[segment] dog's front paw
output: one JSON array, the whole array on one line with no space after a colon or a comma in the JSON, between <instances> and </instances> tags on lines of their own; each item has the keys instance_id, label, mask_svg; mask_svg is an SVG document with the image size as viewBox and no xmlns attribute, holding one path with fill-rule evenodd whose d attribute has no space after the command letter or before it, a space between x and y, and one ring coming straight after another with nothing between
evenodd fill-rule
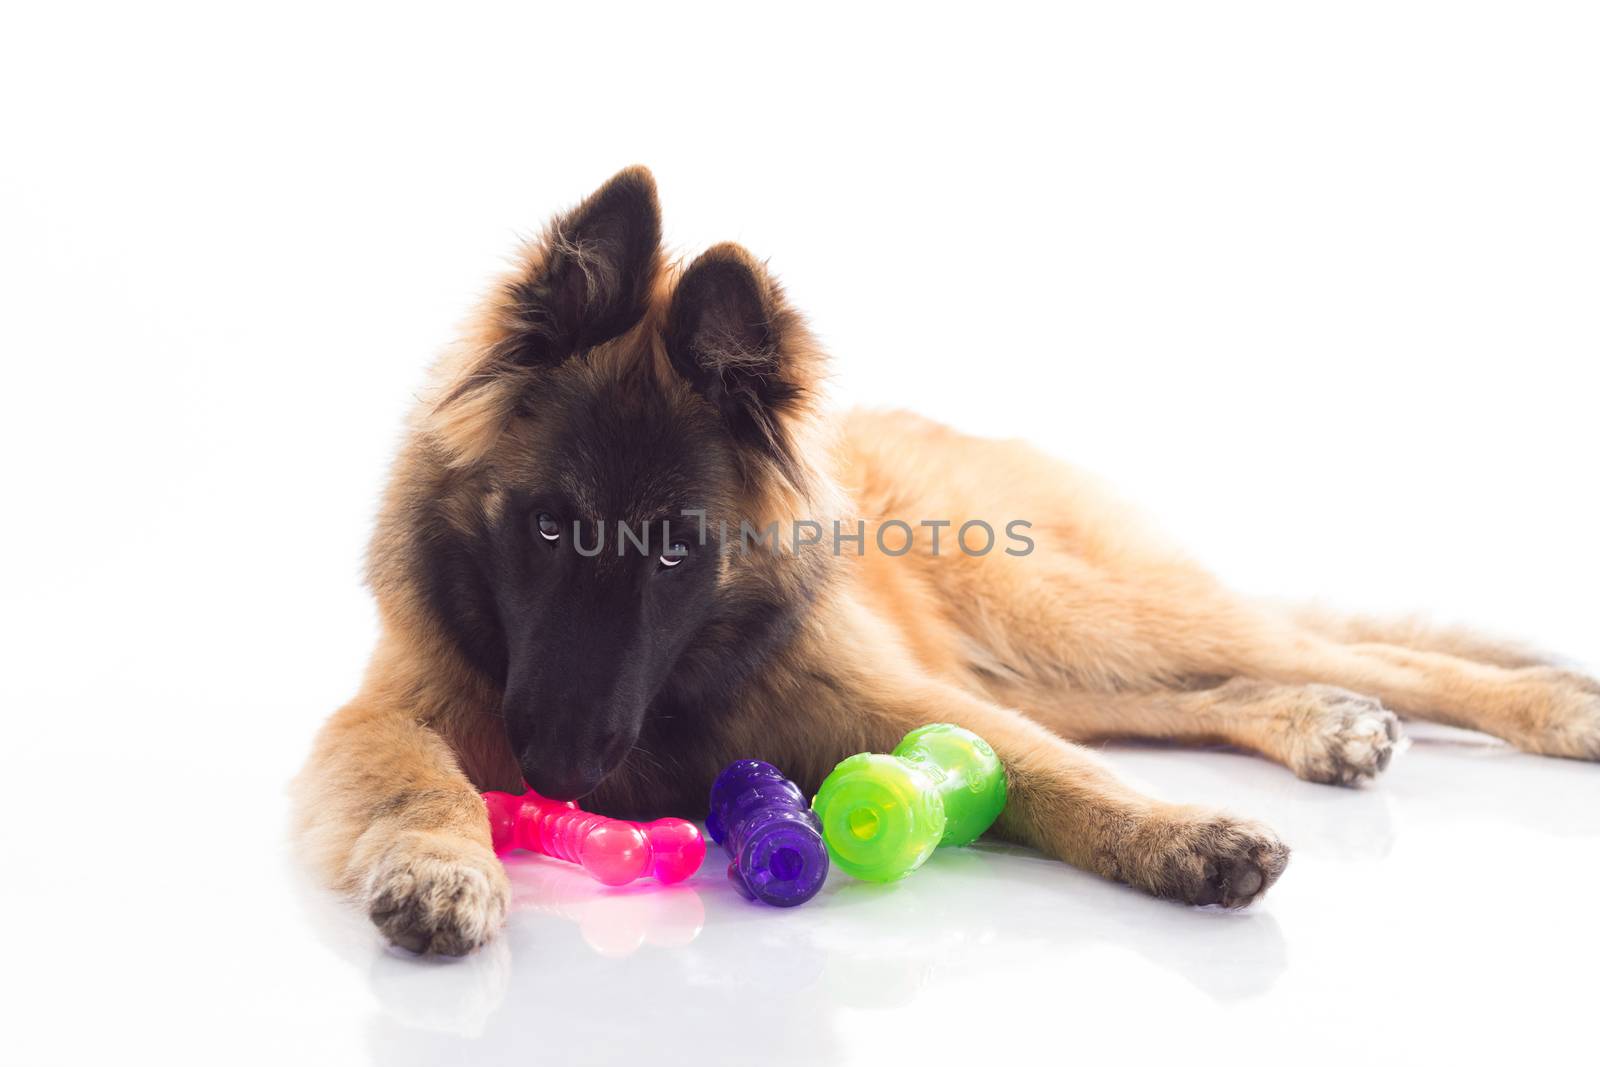
<instances>
[{"instance_id":1,"label":"dog's front paw","mask_svg":"<svg viewBox=\"0 0 1600 1067\"><path fill-rule=\"evenodd\" d=\"M1370 781L1387 768L1402 737L1399 719L1374 699L1331 686L1306 686L1307 705L1290 716L1294 733L1289 764L1298 776L1309 781L1330 784L1355 785Z\"/></svg>"},{"instance_id":2,"label":"dog's front paw","mask_svg":"<svg viewBox=\"0 0 1600 1067\"><path fill-rule=\"evenodd\" d=\"M1285 869L1290 851L1270 829L1254 822L1188 808L1174 808L1143 821L1118 850L1117 875L1124 880L1155 895L1193 905L1219 905L1230 908L1245 907L1263 895Z\"/></svg>"},{"instance_id":3,"label":"dog's front paw","mask_svg":"<svg viewBox=\"0 0 1600 1067\"><path fill-rule=\"evenodd\" d=\"M444 834L412 831L399 834L372 867L361 893L370 918L390 942L416 953L461 956L489 940L504 921L511 895L503 867L491 851L481 845Z\"/></svg>"}]
</instances>

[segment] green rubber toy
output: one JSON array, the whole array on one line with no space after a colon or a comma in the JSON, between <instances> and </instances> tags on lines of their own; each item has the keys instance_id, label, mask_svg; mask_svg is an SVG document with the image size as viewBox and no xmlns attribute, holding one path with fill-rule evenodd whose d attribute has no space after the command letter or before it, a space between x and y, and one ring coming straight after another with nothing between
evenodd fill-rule
<instances>
[{"instance_id":1,"label":"green rubber toy","mask_svg":"<svg viewBox=\"0 0 1600 1067\"><path fill-rule=\"evenodd\" d=\"M1005 806L1006 788L1004 768L991 747L974 733L953 724L924 725L908 734L890 755L861 753L841 761L824 781L811 806L821 820L824 839L835 864L855 878L885 883L905 877L924 863L936 847L968 845L990 827Z\"/></svg>"}]
</instances>

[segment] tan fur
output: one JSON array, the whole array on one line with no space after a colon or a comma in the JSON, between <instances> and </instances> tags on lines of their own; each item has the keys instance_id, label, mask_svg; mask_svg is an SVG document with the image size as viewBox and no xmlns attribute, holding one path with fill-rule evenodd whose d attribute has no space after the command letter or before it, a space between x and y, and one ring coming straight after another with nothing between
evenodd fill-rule
<instances>
[{"instance_id":1,"label":"tan fur","mask_svg":"<svg viewBox=\"0 0 1600 1067\"><path fill-rule=\"evenodd\" d=\"M597 807L703 815L704 792L723 762L744 756L772 760L811 791L838 759L861 750L885 751L915 725L948 720L978 731L1008 766L1011 799L996 831L1058 858L1168 898L1238 906L1256 899L1283 870L1288 851L1267 828L1223 814L1158 802L1127 788L1075 740L1130 736L1231 743L1268 755L1309 780L1354 784L1381 772L1400 733L1392 712L1486 730L1536 753L1600 758L1600 685L1493 642L1412 624L1358 622L1261 606L1230 594L1094 481L1020 443L973 439L906 413L856 413L834 420L808 402L783 425L804 458L799 468L751 470L741 511L756 520L808 518L866 523L866 552L834 561L812 548L801 561L760 553L726 567L725 579L788 587L800 563L828 579L800 631L742 693L737 714L696 752L636 752L594 799ZM508 884L490 849L478 789L519 789L520 778L497 719L499 693L464 662L424 605L404 531L420 499L446 500L465 523L497 499L495 454L517 448L516 404L537 377L496 368L509 322L497 286L462 342L440 362L394 470L372 545L370 576L384 631L360 694L329 722L296 786L299 840L328 881L358 898L390 937L419 951L461 952L489 937L508 903ZM655 335L679 273L665 270L639 327L592 352L590 374L644 367L664 390L680 390ZM955 546L955 528L968 519L1031 521L1032 554L967 556ZM936 557L921 530L911 553L890 558L873 545L879 522L951 519ZM810 386L821 373L822 354L776 290L792 372ZM545 245L533 246L514 276L537 270ZM716 255L748 257L741 249L721 245Z\"/></svg>"}]
</instances>

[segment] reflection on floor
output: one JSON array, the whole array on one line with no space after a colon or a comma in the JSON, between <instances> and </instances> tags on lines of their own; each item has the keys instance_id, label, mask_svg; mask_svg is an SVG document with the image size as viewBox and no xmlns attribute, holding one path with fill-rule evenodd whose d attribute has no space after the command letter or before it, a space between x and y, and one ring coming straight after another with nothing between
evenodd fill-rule
<instances>
[{"instance_id":1,"label":"reflection on floor","mask_svg":"<svg viewBox=\"0 0 1600 1067\"><path fill-rule=\"evenodd\" d=\"M1454 1018L1514 972L1526 978L1494 993L1496 1016L1473 1021L1483 1043L1528 1049L1519 1007L1545 1019L1533 1040L1561 1047L1563 998L1574 998L1573 1034L1579 1025L1581 992L1541 986L1552 944L1592 961L1600 941L1588 919L1600 858L1600 766L1526 757L1476 735L1419 726L1415 743L1376 787L1353 790L1305 784L1263 761L1231 751L1194 753L1151 746L1114 746L1105 752L1123 773L1168 798L1225 806L1273 824L1296 851L1288 872L1264 904L1240 914L1162 904L1003 843L941 851L915 876L889 887L854 882L835 872L820 896L801 909L777 910L744 901L725 883L718 849L689 883L605 889L566 865L522 854L509 859L516 904L504 937L474 956L455 962L421 961L382 947L359 916L315 890L301 893L323 941L364 972L378 1005L367 1030L373 1063L672 1063L664 1051L692 1043L691 1062L836 1063L919 1049L922 1055L980 1056L1010 1042L1051 1042L1078 1028L1123 1028L1146 1054L1188 1047L1185 1028L1247 1018L1260 1038L1320 1025L1319 1046L1356 1055L1379 1039L1402 1045L1409 1035L1394 1004L1448 1006ZM1351 996L1364 1005L1360 1027L1326 1025ZM1540 908L1522 908L1537 891Z\"/></svg>"}]
</instances>

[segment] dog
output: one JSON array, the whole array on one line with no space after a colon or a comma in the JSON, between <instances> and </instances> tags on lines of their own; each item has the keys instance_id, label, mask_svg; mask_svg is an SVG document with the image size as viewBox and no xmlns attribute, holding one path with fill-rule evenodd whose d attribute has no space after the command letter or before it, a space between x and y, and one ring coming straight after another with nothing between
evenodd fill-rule
<instances>
[{"instance_id":1,"label":"dog","mask_svg":"<svg viewBox=\"0 0 1600 1067\"><path fill-rule=\"evenodd\" d=\"M1125 785L1078 742L1131 737L1228 744L1265 755L1308 781L1355 786L1385 770L1408 716L1489 732L1533 753L1600 759L1600 684L1517 647L1418 623L1348 619L1265 606L1230 593L1086 476L1019 443L976 439L902 412L829 415L820 399L826 357L765 266L736 244L718 244L684 266L665 262L656 185L645 168L618 174L530 243L437 365L394 466L370 546L368 578L380 611L381 636L358 694L323 727L294 788L296 841L325 881L356 898L389 941L418 953L461 955L492 938L508 910L509 882L492 849L480 790L535 791L611 814L703 816L709 782L734 758L770 760L812 794L834 763L858 751L888 751L911 728L937 720L963 725L987 740L1006 765L1009 801L993 832L1105 877L1184 904L1242 907L1262 896L1284 870L1290 852L1268 827L1221 812L1157 801Z\"/></svg>"}]
</instances>

